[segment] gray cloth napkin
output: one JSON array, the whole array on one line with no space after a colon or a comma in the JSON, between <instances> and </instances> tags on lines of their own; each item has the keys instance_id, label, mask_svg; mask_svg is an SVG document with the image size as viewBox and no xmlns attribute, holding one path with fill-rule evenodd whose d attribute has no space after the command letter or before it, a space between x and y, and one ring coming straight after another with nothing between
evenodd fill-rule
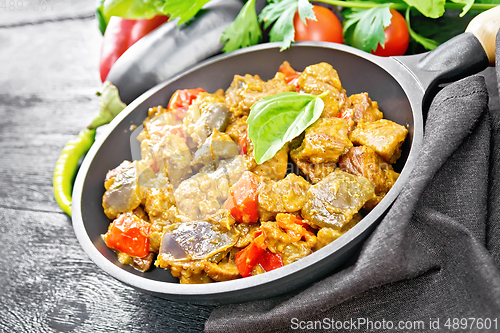
<instances>
[{"instance_id":1,"label":"gray cloth napkin","mask_svg":"<svg viewBox=\"0 0 500 333\"><path fill-rule=\"evenodd\" d=\"M392 327L396 331L430 331L433 327L441 331L448 330L445 325L467 332L484 331L485 326L469 318L490 318L492 331L500 330L500 145L499 114L488 109L488 92L483 76L476 75L451 84L442 90L433 100L426 123L423 148L417 161L410 180L382 221L364 244L359 255L345 268L302 291L267 300L217 307L205 325L206 332L228 332L295 331L300 328L311 328L315 321L320 321L316 328L340 328L338 321L345 325L337 331L387 331ZM497 47L497 76L500 83L500 51ZM496 41L500 46L500 33ZM463 318L468 318L466 327Z\"/></svg>"}]
</instances>

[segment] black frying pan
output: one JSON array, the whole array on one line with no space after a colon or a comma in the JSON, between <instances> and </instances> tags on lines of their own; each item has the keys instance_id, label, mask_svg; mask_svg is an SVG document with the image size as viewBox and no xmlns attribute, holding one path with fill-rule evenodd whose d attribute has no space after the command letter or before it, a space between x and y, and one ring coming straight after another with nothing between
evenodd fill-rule
<instances>
[{"instance_id":1,"label":"black frying pan","mask_svg":"<svg viewBox=\"0 0 500 333\"><path fill-rule=\"evenodd\" d=\"M126 284L143 291L174 300L202 303L217 303L240 302L270 297L304 286L326 275L345 261L371 232L399 193L409 177L423 139L423 112L440 84L480 71L488 66L488 57L478 39L469 33L464 33L430 53L410 57L380 58L344 45L314 42L297 43L285 52L279 52L280 45L276 43L258 45L208 60L167 82L154 87L130 104L109 126L108 134L95 143L82 164L75 183L72 212L75 233L83 248L93 261L106 272ZM145 118L149 107L167 104L170 97L177 89L201 87L210 92L228 87L235 74L258 74L265 80L273 77L279 66L286 59L295 69L302 70L309 65L324 61L330 63L337 70L348 95L361 92L368 92L371 98L377 101L386 118L408 126L409 134L403 148L403 153L396 166L401 175L387 196L351 230L328 246L296 262L279 269L260 275L232 281L200 285L181 285L165 269L153 268L144 274L128 266L123 266L117 261L115 253L106 247L100 236L106 232L109 222L102 209L101 202L104 191L103 183L107 171L117 166L125 159L132 159L129 141L132 125L140 125Z\"/></svg>"}]
</instances>

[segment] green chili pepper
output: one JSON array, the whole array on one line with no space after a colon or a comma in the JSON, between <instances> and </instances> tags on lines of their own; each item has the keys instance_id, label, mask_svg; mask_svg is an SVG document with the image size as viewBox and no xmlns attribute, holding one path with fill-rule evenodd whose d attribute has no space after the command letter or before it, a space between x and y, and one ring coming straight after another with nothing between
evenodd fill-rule
<instances>
[{"instance_id":1,"label":"green chili pepper","mask_svg":"<svg viewBox=\"0 0 500 333\"><path fill-rule=\"evenodd\" d=\"M80 159L88 152L95 140L96 128L108 123L127 106L120 99L117 88L108 82L104 84L102 92L97 94L100 98L100 110L99 114L86 129L81 131L76 139L70 140L63 149L56 163L53 176L53 180L54 198L63 211L71 216L71 200L73 184L78 167Z\"/></svg>"},{"instance_id":2,"label":"green chili pepper","mask_svg":"<svg viewBox=\"0 0 500 333\"><path fill-rule=\"evenodd\" d=\"M96 130L86 128L80 132L77 138L69 141L63 149L58 159L54 170L53 179L54 196L56 201L63 210L66 213L71 216L71 199L73 183L78 167L79 161L84 154L86 154L94 142L95 138Z\"/></svg>"}]
</instances>

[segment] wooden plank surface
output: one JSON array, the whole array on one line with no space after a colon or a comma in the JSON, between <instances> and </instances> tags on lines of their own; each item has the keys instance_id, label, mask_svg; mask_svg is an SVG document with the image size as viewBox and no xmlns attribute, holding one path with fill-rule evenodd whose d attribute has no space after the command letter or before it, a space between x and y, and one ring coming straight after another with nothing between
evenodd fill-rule
<instances>
[{"instance_id":1,"label":"wooden plank surface","mask_svg":"<svg viewBox=\"0 0 500 333\"><path fill-rule=\"evenodd\" d=\"M33 24L23 24L0 28L0 165L0 290L0 332L182 332L201 331L212 307L171 302L138 292L124 285L102 272L84 253L75 237L70 218L62 213L52 197L52 172L59 153L65 143L87 125L96 113L98 102L95 92L99 89L98 62L101 38L94 18L84 19L64 19Z\"/></svg>"}]
</instances>

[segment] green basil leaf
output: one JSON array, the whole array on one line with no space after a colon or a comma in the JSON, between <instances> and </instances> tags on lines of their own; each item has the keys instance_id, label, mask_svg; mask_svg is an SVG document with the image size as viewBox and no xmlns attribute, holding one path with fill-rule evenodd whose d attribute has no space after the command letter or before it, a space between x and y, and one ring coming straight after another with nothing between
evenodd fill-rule
<instances>
[{"instance_id":1,"label":"green basil leaf","mask_svg":"<svg viewBox=\"0 0 500 333\"><path fill-rule=\"evenodd\" d=\"M262 33L260 27L257 17L255 6L255 0L249 0L243 7L233 23L229 27L224 30L221 38L221 42L227 41L222 51L227 52L257 44L259 43L262 37Z\"/></svg>"},{"instance_id":2,"label":"green basil leaf","mask_svg":"<svg viewBox=\"0 0 500 333\"><path fill-rule=\"evenodd\" d=\"M289 92L265 97L252 105L249 116L247 120L248 128L248 136L254 145L254 153L257 164L261 164L266 161L272 158L285 144L301 134L304 130L315 122L320 116L324 107L324 103L322 98L330 92L326 92L320 95L305 94L301 94L294 92Z\"/></svg>"},{"instance_id":3,"label":"green basil leaf","mask_svg":"<svg viewBox=\"0 0 500 333\"><path fill-rule=\"evenodd\" d=\"M263 23L265 30L272 24L274 24L269 33L270 42L282 41L282 45L280 51L282 51L289 48L294 39L295 32L293 22L293 18L298 8L298 0L281 0L283 1L274 0L264 8L259 16L259 20Z\"/></svg>"},{"instance_id":4,"label":"green basil leaf","mask_svg":"<svg viewBox=\"0 0 500 333\"><path fill-rule=\"evenodd\" d=\"M411 28L410 23L410 7L408 7L406 11L406 15L405 16L410 36L417 42L422 45L425 49L429 50L433 50L435 48L439 45L439 43L432 39L426 38L421 35L418 34Z\"/></svg>"},{"instance_id":5,"label":"green basil leaf","mask_svg":"<svg viewBox=\"0 0 500 333\"><path fill-rule=\"evenodd\" d=\"M385 41L384 28L390 25L392 16L390 12L390 7L392 3L385 3L369 9L360 9L356 8L352 9L352 12L346 15L346 20L344 23L344 31L346 35L346 42L359 49L369 52L376 49L379 43L383 46L385 45Z\"/></svg>"},{"instance_id":6,"label":"green basil leaf","mask_svg":"<svg viewBox=\"0 0 500 333\"><path fill-rule=\"evenodd\" d=\"M440 17L444 14L445 10L445 4L446 0L404 0L409 6L414 7L418 10L424 15L431 18L436 18Z\"/></svg>"}]
</instances>

